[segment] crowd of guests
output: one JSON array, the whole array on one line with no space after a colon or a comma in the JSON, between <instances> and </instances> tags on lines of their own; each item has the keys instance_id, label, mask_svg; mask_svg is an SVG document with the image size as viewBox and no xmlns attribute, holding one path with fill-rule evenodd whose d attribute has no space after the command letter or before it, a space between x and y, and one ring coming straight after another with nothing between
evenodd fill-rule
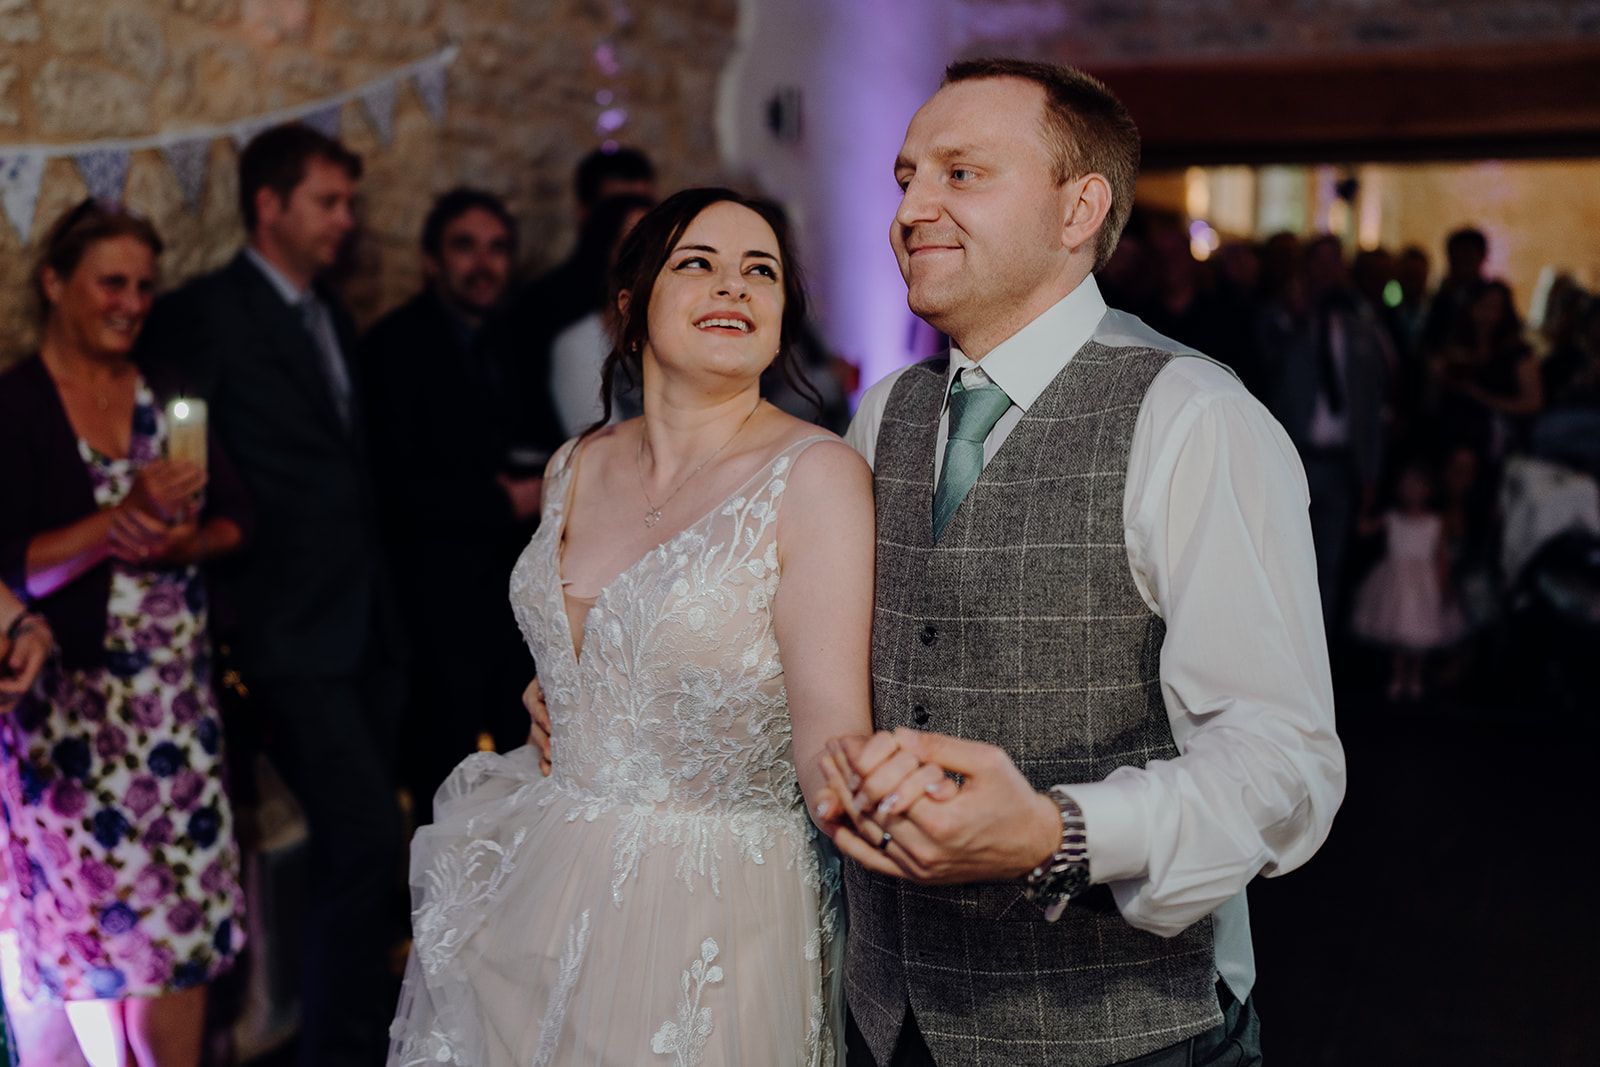
<instances>
[{"instance_id":1,"label":"crowd of guests","mask_svg":"<svg viewBox=\"0 0 1600 1067\"><path fill-rule=\"evenodd\" d=\"M1509 285L1486 274L1489 248L1484 233L1467 226L1447 237L1443 278L1430 289L1431 258L1424 249L1346 251L1337 237L1278 234L1258 243L1228 242L1204 259L1195 258L1187 221L1174 214L1137 212L1100 280L1111 304L1133 311L1163 333L1228 363L1284 426L1301 454L1308 482L1325 622L1336 648L1347 638L1390 652L1388 698L1416 701L1432 686L1457 681L1475 643L1491 639L1517 575L1506 573L1500 549L1502 487L1509 462L1531 448L1543 423L1600 414L1600 298L1561 278L1544 294L1538 330L1526 328Z\"/></svg>"}]
</instances>

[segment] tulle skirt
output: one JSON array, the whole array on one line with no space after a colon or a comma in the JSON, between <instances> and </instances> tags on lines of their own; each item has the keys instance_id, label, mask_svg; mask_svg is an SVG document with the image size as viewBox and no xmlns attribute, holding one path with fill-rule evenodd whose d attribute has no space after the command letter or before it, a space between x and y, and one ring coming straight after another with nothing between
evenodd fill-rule
<instances>
[{"instance_id":1,"label":"tulle skirt","mask_svg":"<svg viewBox=\"0 0 1600 1067\"><path fill-rule=\"evenodd\" d=\"M755 806L708 812L605 797L539 772L535 750L524 748L506 755L476 754L461 764L438 794L435 823L416 832L411 853L414 946L391 1036L390 1066L453 1064L486 1067L667 1064L820 1065L843 1061L837 863L815 836L802 807Z\"/></svg>"}]
</instances>

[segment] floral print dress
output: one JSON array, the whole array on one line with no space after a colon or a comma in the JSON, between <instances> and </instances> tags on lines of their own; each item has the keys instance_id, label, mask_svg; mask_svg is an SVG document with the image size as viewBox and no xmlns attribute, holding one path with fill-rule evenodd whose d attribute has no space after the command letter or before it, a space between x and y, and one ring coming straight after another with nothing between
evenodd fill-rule
<instances>
[{"instance_id":1,"label":"floral print dress","mask_svg":"<svg viewBox=\"0 0 1600 1067\"><path fill-rule=\"evenodd\" d=\"M19 940L24 993L69 1000L154 996L203 984L230 966L243 942L243 898L231 814L224 788L219 715L211 684L204 587L196 567L153 568L113 562L104 666L80 671L49 664L30 697L0 721L0 801L5 839L0 866ZM111 507L125 498L138 468L163 455L165 422L150 390L139 383L129 458L107 458L79 439L99 507Z\"/></svg>"}]
</instances>

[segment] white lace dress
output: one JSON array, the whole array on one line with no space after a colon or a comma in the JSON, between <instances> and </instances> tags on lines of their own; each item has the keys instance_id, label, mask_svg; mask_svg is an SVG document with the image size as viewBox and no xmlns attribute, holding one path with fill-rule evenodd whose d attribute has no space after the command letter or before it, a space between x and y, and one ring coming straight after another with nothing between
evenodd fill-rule
<instances>
[{"instance_id":1,"label":"white lace dress","mask_svg":"<svg viewBox=\"0 0 1600 1067\"><path fill-rule=\"evenodd\" d=\"M570 442L552 459L547 513L510 579L514 609L539 666L553 727L554 772L545 779L533 748L468 757L439 791L435 823L417 831L411 852L414 946L392 1034L389 1065L452 1064L480 1067L560 1065L814 1065L834 1063L840 1038L838 870L820 849L797 785L783 675L770 608L780 580L775 532L786 473L814 437L795 443L704 517L624 570L597 596L576 654L559 575L559 552L572 471Z\"/></svg>"}]
</instances>

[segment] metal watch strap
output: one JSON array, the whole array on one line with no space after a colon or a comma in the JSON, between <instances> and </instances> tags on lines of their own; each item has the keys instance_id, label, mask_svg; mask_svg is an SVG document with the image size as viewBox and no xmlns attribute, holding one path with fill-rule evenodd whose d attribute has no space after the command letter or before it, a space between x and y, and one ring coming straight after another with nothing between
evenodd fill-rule
<instances>
[{"instance_id":1,"label":"metal watch strap","mask_svg":"<svg viewBox=\"0 0 1600 1067\"><path fill-rule=\"evenodd\" d=\"M1061 841L1055 853L1029 873L1025 880L1025 897L1043 907L1046 922L1055 922L1064 911L1071 898L1086 888L1089 882L1089 872L1086 825L1082 811L1063 786L1052 786L1046 793L1059 809L1062 826Z\"/></svg>"}]
</instances>

